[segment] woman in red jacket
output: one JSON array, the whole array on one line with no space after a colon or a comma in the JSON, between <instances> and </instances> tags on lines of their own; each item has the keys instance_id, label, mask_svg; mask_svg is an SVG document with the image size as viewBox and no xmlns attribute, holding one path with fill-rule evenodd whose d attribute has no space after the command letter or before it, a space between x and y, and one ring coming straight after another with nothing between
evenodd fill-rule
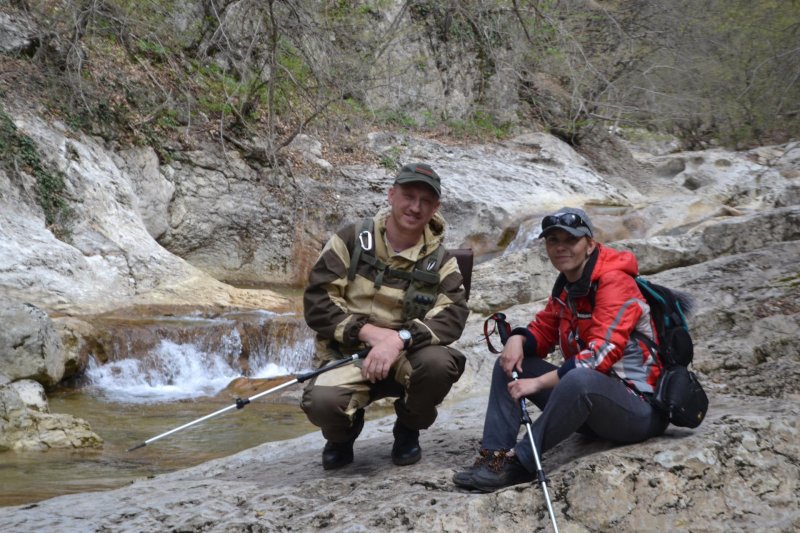
<instances>
[{"instance_id":1,"label":"woman in red jacket","mask_svg":"<svg viewBox=\"0 0 800 533\"><path fill-rule=\"evenodd\" d=\"M661 367L656 356L645 343L630 335L636 330L651 338L655 338L648 307L633 277L639 272L635 256L629 252L620 252L603 246L594 240L591 222L583 209L563 208L542 220L542 233L549 259L560 273L547 304L527 326L513 329L494 368L484 428L480 456L473 467L455 474L453 480L459 486L489 492L508 486L534 480L536 469L535 459L528 437L517 442L521 421L519 399L528 398L543 411L531 426L537 452L543 453L576 431L620 444L640 442L663 433L668 424L668 418L648 402L646 396L653 392ZM557 346L561 349L564 362L559 368L543 359ZM520 379L512 380L512 371L519 373Z\"/></svg>"}]
</instances>

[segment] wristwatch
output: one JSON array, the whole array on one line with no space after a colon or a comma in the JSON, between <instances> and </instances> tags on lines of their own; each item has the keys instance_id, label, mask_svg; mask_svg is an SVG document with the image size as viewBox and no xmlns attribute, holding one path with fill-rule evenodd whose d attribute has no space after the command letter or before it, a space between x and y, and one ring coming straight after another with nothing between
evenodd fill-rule
<instances>
[{"instance_id":1,"label":"wristwatch","mask_svg":"<svg viewBox=\"0 0 800 533\"><path fill-rule=\"evenodd\" d=\"M410 331L404 329L398 330L398 335L403 342L403 350L407 350L411 343L412 337Z\"/></svg>"}]
</instances>

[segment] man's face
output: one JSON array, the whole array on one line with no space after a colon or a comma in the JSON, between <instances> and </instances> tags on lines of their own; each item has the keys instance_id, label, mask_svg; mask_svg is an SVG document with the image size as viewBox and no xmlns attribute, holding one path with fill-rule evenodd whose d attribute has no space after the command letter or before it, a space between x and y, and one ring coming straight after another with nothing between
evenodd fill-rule
<instances>
[{"instance_id":1,"label":"man's face","mask_svg":"<svg viewBox=\"0 0 800 533\"><path fill-rule=\"evenodd\" d=\"M426 224L430 221L440 205L439 199L431 187L423 183L416 182L412 183L395 185L389 190L388 199L391 209L391 216L394 220L398 229L405 231L422 233Z\"/></svg>"}]
</instances>

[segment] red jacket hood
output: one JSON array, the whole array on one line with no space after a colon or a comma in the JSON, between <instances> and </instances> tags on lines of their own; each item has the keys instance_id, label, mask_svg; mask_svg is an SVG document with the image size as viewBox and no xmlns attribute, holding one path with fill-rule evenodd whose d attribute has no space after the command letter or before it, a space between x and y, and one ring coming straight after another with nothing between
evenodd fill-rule
<instances>
[{"instance_id":1,"label":"red jacket hood","mask_svg":"<svg viewBox=\"0 0 800 533\"><path fill-rule=\"evenodd\" d=\"M568 292L573 298L585 296L590 292L591 288L601 277L609 272L619 271L635 277L638 273L638 263L633 253L628 251L619 251L609 248L597 243L596 247L585 267L580 279L572 284L568 284L564 274L560 273L553 287L552 296L556 298L565 298L566 294L562 295L562 291Z\"/></svg>"},{"instance_id":2,"label":"red jacket hood","mask_svg":"<svg viewBox=\"0 0 800 533\"><path fill-rule=\"evenodd\" d=\"M597 242L599 254L595 265L591 274L591 281L594 282L604 273L615 270L620 270L632 276L638 275L638 263L634 254L629 251L620 251L610 248L604 246Z\"/></svg>"}]
</instances>

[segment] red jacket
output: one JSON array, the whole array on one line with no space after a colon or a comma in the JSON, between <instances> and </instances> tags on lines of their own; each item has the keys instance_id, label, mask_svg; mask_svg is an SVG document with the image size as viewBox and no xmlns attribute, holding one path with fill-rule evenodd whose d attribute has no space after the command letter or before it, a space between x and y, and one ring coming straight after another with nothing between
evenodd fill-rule
<instances>
[{"instance_id":1,"label":"red jacket","mask_svg":"<svg viewBox=\"0 0 800 533\"><path fill-rule=\"evenodd\" d=\"M599 245L586 264L581 280L569 284L563 274L559 275L546 307L535 316L525 329L517 328L513 333L526 335L525 356L534 355L545 358L558 344L566 362L559 370L560 377L575 367L594 369L605 374L617 376L641 392L652 392L662 368L658 359L643 342L630 337L635 329L655 340L654 328L650 318L650 310L633 277L639 273L635 256L629 252L622 252Z\"/></svg>"}]
</instances>

